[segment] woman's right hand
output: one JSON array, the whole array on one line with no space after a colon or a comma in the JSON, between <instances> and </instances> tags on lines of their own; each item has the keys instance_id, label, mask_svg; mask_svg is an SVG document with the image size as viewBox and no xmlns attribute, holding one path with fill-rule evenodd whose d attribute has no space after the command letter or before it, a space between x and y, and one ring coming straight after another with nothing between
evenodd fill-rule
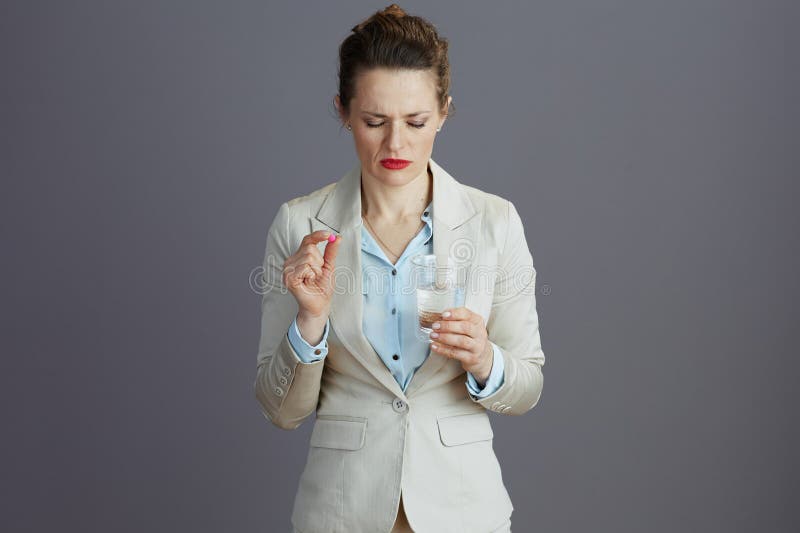
<instances>
[{"instance_id":1,"label":"woman's right hand","mask_svg":"<svg viewBox=\"0 0 800 533\"><path fill-rule=\"evenodd\" d=\"M332 232L325 230L318 230L305 236L296 252L284 261L283 278L283 283L296 299L299 307L299 315L305 318L312 319L327 318L330 308L333 291L333 283L332 276L334 269L336 256L341 239L338 235L333 242L327 242L324 251L324 256L320 253L317 243L327 241Z\"/></svg>"}]
</instances>

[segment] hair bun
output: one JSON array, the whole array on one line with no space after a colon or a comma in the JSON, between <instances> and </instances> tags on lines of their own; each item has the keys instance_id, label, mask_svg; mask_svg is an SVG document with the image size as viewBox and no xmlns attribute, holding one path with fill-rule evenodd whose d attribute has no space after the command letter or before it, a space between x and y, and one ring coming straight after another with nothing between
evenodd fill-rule
<instances>
[{"instance_id":1,"label":"hair bun","mask_svg":"<svg viewBox=\"0 0 800 533\"><path fill-rule=\"evenodd\" d=\"M374 23L380 24L381 19L390 18L388 17L399 19L407 16L407 13L399 6L395 2L387 7L380 11L376 12L371 16L353 27L351 31L355 33L359 33L367 26Z\"/></svg>"},{"instance_id":2,"label":"hair bun","mask_svg":"<svg viewBox=\"0 0 800 533\"><path fill-rule=\"evenodd\" d=\"M382 10L381 14L388 16L393 16L399 18L406 16L406 12L396 4L394 3Z\"/></svg>"}]
</instances>

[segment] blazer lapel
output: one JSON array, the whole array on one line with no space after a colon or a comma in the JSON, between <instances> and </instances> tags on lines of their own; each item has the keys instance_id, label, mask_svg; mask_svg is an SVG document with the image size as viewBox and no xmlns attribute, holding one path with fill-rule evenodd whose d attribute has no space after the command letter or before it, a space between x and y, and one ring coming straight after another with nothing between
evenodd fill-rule
<instances>
[{"instance_id":1,"label":"blazer lapel","mask_svg":"<svg viewBox=\"0 0 800 533\"><path fill-rule=\"evenodd\" d=\"M334 278L335 286L330 315L331 326L346 349L381 383L396 396L405 399L438 371L451 359L430 352L424 363L415 373L405 393L362 332L363 313L361 259L361 166L359 162L335 184L312 221L312 231L329 228L341 235L343 239L337 255ZM434 253L444 262L448 256L469 267L474 264L478 255L475 244L475 236L479 235L482 218L456 180L452 177L431 158L429 163L433 176L433 235ZM474 296L468 279L465 306L469 307Z\"/></svg>"}]
</instances>

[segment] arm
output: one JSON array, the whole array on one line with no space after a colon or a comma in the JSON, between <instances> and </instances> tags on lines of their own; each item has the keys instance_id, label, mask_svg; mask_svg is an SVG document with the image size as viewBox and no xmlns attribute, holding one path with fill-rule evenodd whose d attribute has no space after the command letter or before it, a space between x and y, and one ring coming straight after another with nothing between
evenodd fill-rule
<instances>
[{"instance_id":1,"label":"arm","mask_svg":"<svg viewBox=\"0 0 800 533\"><path fill-rule=\"evenodd\" d=\"M284 261L292 254L289 232L289 206L285 202L280 208L268 231L263 267L264 293L262 297L260 337L257 361L257 375L254 385L256 397L266 418L281 429L296 429L316 408L325 360L305 364L289 341L288 329L299 309L296 300L282 282Z\"/></svg>"},{"instance_id":2,"label":"arm","mask_svg":"<svg viewBox=\"0 0 800 533\"><path fill-rule=\"evenodd\" d=\"M470 399L493 411L511 415L521 415L534 407L539 401L543 386L542 368L545 358L541 344L536 306L535 289L536 272L526 240L521 219L513 204L508 201L506 241L498 260L498 272L494 288L494 297L487 327L490 340L502 350L504 365L504 380L497 390L483 397L471 394Z\"/></svg>"}]
</instances>

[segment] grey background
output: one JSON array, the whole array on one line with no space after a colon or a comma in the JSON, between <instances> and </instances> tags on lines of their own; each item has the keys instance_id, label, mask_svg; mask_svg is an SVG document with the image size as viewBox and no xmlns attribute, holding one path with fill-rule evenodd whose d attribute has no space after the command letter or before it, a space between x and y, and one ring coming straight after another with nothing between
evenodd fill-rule
<instances>
[{"instance_id":1,"label":"grey background","mask_svg":"<svg viewBox=\"0 0 800 533\"><path fill-rule=\"evenodd\" d=\"M521 214L538 273L545 384L541 402L522 418L492 414L494 443L515 508L512 521L514 532L798 531L797 343L797 277L798 117L798 4L786 1L555 1L547 2L404 2L399 5L434 22L451 43L452 93L457 110L439 135L433 155L457 180L514 200ZM356 161L352 141L333 116L337 45L358 21L390 3L372 2L3 2L0 12L0 170L2 174L2 531L229 532L286 531L312 421L289 433L272 426L261 414L253 393L259 322L259 297L249 288L249 275L262 259L267 228L281 202L336 180Z\"/></svg>"}]
</instances>

